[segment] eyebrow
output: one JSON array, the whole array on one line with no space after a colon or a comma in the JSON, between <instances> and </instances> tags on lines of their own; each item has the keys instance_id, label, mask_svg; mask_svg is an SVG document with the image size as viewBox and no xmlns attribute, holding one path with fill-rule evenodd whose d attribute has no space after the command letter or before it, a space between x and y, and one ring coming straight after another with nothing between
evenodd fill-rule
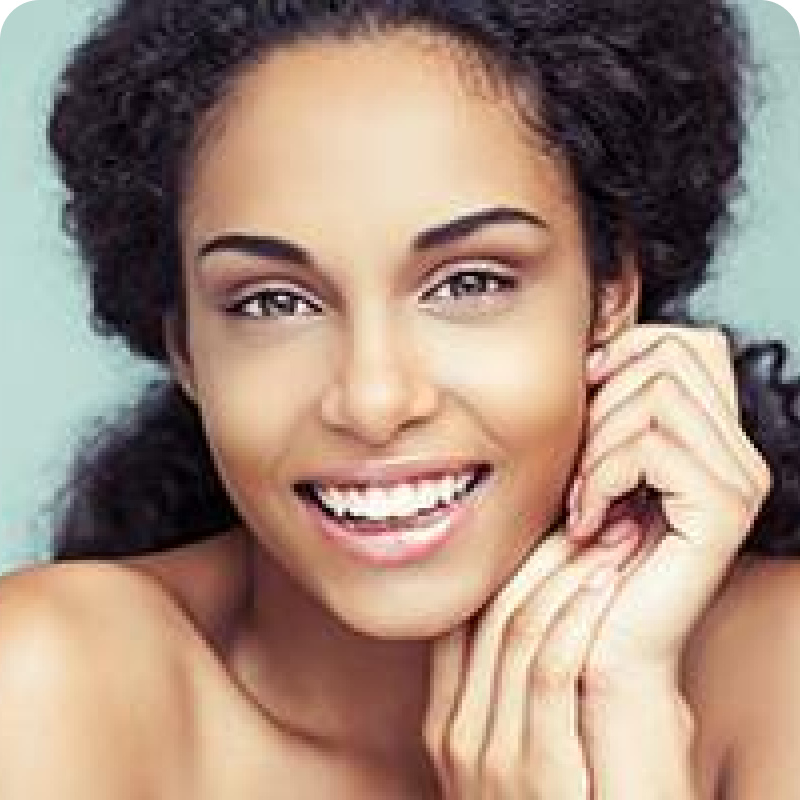
<instances>
[{"instance_id":1,"label":"eyebrow","mask_svg":"<svg viewBox=\"0 0 800 800\"><path fill-rule=\"evenodd\" d=\"M535 214L518 208L496 207L468 214L421 232L412 240L411 251L417 253L444 246L468 237L488 226L521 222L538 228L549 229L545 221ZM265 258L271 258L309 268L313 267L314 259L307 250L293 242L278 237L236 233L222 235L209 241L200 248L196 258L197 262L213 252L227 250Z\"/></svg>"}]
</instances>

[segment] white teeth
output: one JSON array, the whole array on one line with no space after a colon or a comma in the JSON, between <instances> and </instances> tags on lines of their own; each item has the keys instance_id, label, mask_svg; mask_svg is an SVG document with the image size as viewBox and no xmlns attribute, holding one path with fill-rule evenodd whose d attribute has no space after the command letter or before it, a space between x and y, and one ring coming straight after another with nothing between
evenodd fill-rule
<instances>
[{"instance_id":1,"label":"white teeth","mask_svg":"<svg viewBox=\"0 0 800 800\"><path fill-rule=\"evenodd\" d=\"M439 496L437 485L434 481L424 481L421 482L417 492L417 497L424 507L433 507L437 504Z\"/></svg>"},{"instance_id":2,"label":"white teeth","mask_svg":"<svg viewBox=\"0 0 800 800\"><path fill-rule=\"evenodd\" d=\"M350 489L346 494L346 508L353 508L362 507L367 503L361 493L354 489Z\"/></svg>"},{"instance_id":3,"label":"white teeth","mask_svg":"<svg viewBox=\"0 0 800 800\"><path fill-rule=\"evenodd\" d=\"M434 509L440 501L446 504L451 503L455 494L462 491L475 475L474 470L455 476L449 475L440 480L421 481L419 485L403 484L387 489L376 487L369 487L366 491L351 489L345 492L335 488L323 489L316 485L314 489L317 496L326 507L337 516L342 516L347 512L353 515L381 519L410 516L419 512Z\"/></svg>"},{"instance_id":4,"label":"white teeth","mask_svg":"<svg viewBox=\"0 0 800 800\"><path fill-rule=\"evenodd\" d=\"M328 496L326 501L333 512L338 516L342 515L347 505L347 500L339 489L333 488L328 492Z\"/></svg>"},{"instance_id":5,"label":"white teeth","mask_svg":"<svg viewBox=\"0 0 800 800\"><path fill-rule=\"evenodd\" d=\"M441 484L442 490L442 499L446 504L455 492L456 482L452 476L445 476Z\"/></svg>"}]
</instances>

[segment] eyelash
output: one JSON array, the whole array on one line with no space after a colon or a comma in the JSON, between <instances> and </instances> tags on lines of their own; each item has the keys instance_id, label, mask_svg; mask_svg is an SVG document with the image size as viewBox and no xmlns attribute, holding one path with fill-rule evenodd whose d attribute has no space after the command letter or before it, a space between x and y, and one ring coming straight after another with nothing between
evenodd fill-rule
<instances>
[{"instance_id":1,"label":"eyelash","mask_svg":"<svg viewBox=\"0 0 800 800\"><path fill-rule=\"evenodd\" d=\"M471 269L456 272L432 289L426 292L426 296L432 294L437 288L446 286L467 276L477 276L487 283L491 281L496 283L499 288L493 292L471 292L465 293L459 297L453 294L452 288L445 302L450 303L458 302L463 298L474 301L478 297L481 304L492 302L492 296L515 291L519 283L518 279L509 275L489 270ZM226 309L227 313L249 319L268 319L298 316L296 313L262 314L257 315L246 313L244 309L260 298L272 298L272 301L279 296L286 298L297 298L308 306L314 306L311 302L295 291L283 289L265 289L246 296ZM298 304L293 300L288 304L293 312ZM259 309L263 311L263 304L259 302Z\"/></svg>"}]
</instances>

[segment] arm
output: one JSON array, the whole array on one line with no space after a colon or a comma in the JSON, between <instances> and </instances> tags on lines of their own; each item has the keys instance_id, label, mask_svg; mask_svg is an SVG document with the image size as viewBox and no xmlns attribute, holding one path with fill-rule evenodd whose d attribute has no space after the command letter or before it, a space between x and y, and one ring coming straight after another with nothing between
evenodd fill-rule
<instances>
[{"instance_id":1,"label":"arm","mask_svg":"<svg viewBox=\"0 0 800 800\"><path fill-rule=\"evenodd\" d=\"M590 696L584 698L583 734L585 739L593 777L592 800L635 800L646 797L650 800L700 800L693 782L691 752L693 740L694 722L690 708L681 694L670 681L631 676L626 685L621 687L603 686L589 692Z\"/></svg>"},{"instance_id":2,"label":"arm","mask_svg":"<svg viewBox=\"0 0 800 800\"><path fill-rule=\"evenodd\" d=\"M603 789L592 800L636 796L635 786L648 787L648 776L658 776L656 782L689 775L687 748L693 744L694 723L708 727L719 742L715 749L726 754L717 782L716 800L795 800L798 794L797 759L800 731L800 627L793 622L800 618L800 564L796 560L764 560L738 576L714 625L715 635L704 638L702 659L692 663L701 676L693 691L713 698L701 715L693 720L680 695L633 681L616 689L599 689L587 704L594 726L587 726L587 733L594 731L592 751ZM679 785L667 797L689 797Z\"/></svg>"}]
</instances>

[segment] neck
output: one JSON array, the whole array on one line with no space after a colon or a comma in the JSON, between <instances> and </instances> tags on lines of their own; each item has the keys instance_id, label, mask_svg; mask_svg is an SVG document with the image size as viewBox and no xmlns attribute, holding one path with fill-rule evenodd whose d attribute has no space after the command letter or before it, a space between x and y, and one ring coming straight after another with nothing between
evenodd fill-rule
<instances>
[{"instance_id":1,"label":"neck","mask_svg":"<svg viewBox=\"0 0 800 800\"><path fill-rule=\"evenodd\" d=\"M423 749L422 730L429 689L430 645L426 640L382 640L360 635L336 618L253 541L248 555L250 599L231 653L232 667L249 694L271 720L289 735L326 749L340 750L378 762L419 759Z\"/></svg>"}]
</instances>

